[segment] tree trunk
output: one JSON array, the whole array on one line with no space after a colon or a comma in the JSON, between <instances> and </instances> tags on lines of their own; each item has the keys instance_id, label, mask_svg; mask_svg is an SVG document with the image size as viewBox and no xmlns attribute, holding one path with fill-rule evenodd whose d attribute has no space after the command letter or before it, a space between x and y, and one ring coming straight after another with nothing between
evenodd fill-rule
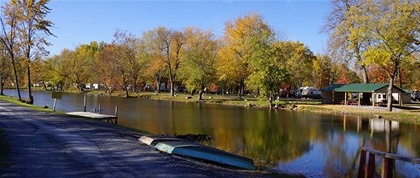
<instances>
[{"instance_id":1,"label":"tree trunk","mask_svg":"<svg viewBox=\"0 0 420 178\"><path fill-rule=\"evenodd\" d=\"M0 83L1 81L0 85L1 89L0 87L0 95L4 95L4 85L3 78L1 75Z\"/></svg>"},{"instance_id":2,"label":"tree trunk","mask_svg":"<svg viewBox=\"0 0 420 178\"><path fill-rule=\"evenodd\" d=\"M273 94L274 93L270 92L269 101L269 108L272 109L272 102Z\"/></svg>"},{"instance_id":3,"label":"tree trunk","mask_svg":"<svg viewBox=\"0 0 420 178\"><path fill-rule=\"evenodd\" d=\"M15 62L14 56L12 54L11 59L12 57L12 63L13 69L15 80L16 85L16 89L18 96L18 100L20 101L22 100L21 97L19 85L17 73Z\"/></svg>"},{"instance_id":4,"label":"tree trunk","mask_svg":"<svg viewBox=\"0 0 420 178\"><path fill-rule=\"evenodd\" d=\"M156 86L155 91L155 93L157 89L161 89L158 87L160 87L161 77L159 74L155 74L154 77L155 82Z\"/></svg>"},{"instance_id":5,"label":"tree trunk","mask_svg":"<svg viewBox=\"0 0 420 178\"><path fill-rule=\"evenodd\" d=\"M392 91L394 80L394 76L392 76L391 75L390 80L387 92L387 110L391 112L392 112L392 92L394 91Z\"/></svg>"},{"instance_id":6,"label":"tree trunk","mask_svg":"<svg viewBox=\"0 0 420 178\"><path fill-rule=\"evenodd\" d=\"M241 81L239 87L237 97L238 95L238 99L242 99L242 94L244 86L244 81Z\"/></svg>"},{"instance_id":7,"label":"tree trunk","mask_svg":"<svg viewBox=\"0 0 420 178\"><path fill-rule=\"evenodd\" d=\"M129 95L129 93L127 87L127 81L125 79L124 75L122 75L123 83L126 97L127 98L131 97Z\"/></svg>"},{"instance_id":8,"label":"tree trunk","mask_svg":"<svg viewBox=\"0 0 420 178\"><path fill-rule=\"evenodd\" d=\"M170 96L174 96L173 83L174 85L174 79L172 71L171 65L168 65L169 71L169 78L171 87L170 88Z\"/></svg>"},{"instance_id":9,"label":"tree trunk","mask_svg":"<svg viewBox=\"0 0 420 178\"><path fill-rule=\"evenodd\" d=\"M26 103L31 104L35 103L34 102L34 99L33 99L31 87L32 87L31 84L31 79L30 75L31 77L30 70L30 60L28 57L27 72L27 76L28 82L27 80L28 86L27 85L28 89L28 95L29 101Z\"/></svg>"},{"instance_id":10,"label":"tree trunk","mask_svg":"<svg viewBox=\"0 0 420 178\"><path fill-rule=\"evenodd\" d=\"M362 73L363 83L367 84L365 83L369 83L368 74L367 67L365 65L361 65L362 71Z\"/></svg>"}]
</instances>

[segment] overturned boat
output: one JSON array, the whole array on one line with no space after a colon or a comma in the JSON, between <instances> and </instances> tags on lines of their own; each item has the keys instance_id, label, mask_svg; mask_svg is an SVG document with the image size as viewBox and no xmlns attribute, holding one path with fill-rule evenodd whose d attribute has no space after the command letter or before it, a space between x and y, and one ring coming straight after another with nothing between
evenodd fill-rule
<instances>
[{"instance_id":1,"label":"overturned boat","mask_svg":"<svg viewBox=\"0 0 420 178\"><path fill-rule=\"evenodd\" d=\"M159 136L143 136L138 140L144 143L153 146L157 149L163 152L170 154L195 158L199 159L227 165L243 169L254 170L255 168L253 160L248 158L237 155L221 150L211 147L206 146L198 143L175 137Z\"/></svg>"}]
</instances>

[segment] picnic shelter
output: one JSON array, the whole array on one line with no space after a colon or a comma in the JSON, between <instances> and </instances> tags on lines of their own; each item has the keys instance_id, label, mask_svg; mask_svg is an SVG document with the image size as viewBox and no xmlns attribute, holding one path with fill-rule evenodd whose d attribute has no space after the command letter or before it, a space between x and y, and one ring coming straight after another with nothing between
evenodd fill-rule
<instances>
[{"instance_id":1,"label":"picnic shelter","mask_svg":"<svg viewBox=\"0 0 420 178\"><path fill-rule=\"evenodd\" d=\"M356 105L358 106L363 105L370 105L374 106L380 104L376 99L378 94L386 94L389 84L384 83L382 84L375 84L371 83L365 84L355 83L357 84L333 84L321 89L322 93L322 104L333 104ZM393 85L392 93L398 95L398 100L401 106L402 104L402 94L406 93L405 91ZM355 93L357 100L351 100L348 96L352 97Z\"/></svg>"}]
</instances>

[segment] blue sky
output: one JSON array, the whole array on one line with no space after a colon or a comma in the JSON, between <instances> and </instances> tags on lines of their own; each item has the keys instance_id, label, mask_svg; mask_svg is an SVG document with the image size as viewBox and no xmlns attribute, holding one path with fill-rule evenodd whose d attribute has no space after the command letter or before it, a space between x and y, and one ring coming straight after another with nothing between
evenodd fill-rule
<instances>
[{"instance_id":1,"label":"blue sky","mask_svg":"<svg viewBox=\"0 0 420 178\"><path fill-rule=\"evenodd\" d=\"M179 1L159 0L155 1L149 0L132 0L128 1L106 0L51 0L48 5L52 10L47 18L56 24L51 30L58 37L47 37L53 46L47 47L51 55L58 54L63 48L73 49L81 44L89 43L92 41L102 41L109 43L112 41L114 32L118 29L125 30L141 38L142 33L160 26L164 26L171 29L181 30L189 26L193 26L205 29L212 29L216 36L222 36L225 22L247 14L250 12L257 12L261 14L271 27L283 34L287 34L288 40L304 42L314 53L323 53L326 47L327 38L325 34L320 34L319 32L325 22L325 17L328 12L329 1L322 0L293 1L273 0L266 1L260 0L249 0L245 1L227 0L207 1L199 0Z\"/></svg>"}]
</instances>

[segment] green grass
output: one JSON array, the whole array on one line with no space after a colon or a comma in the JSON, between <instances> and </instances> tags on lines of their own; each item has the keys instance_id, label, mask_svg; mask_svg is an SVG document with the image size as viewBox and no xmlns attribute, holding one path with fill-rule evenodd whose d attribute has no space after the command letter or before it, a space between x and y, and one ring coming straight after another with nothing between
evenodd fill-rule
<instances>
[{"instance_id":1,"label":"green grass","mask_svg":"<svg viewBox=\"0 0 420 178\"><path fill-rule=\"evenodd\" d=\"M0 95L0 100L3 100L17 105L22 106L33 109L39 111L48 112L57 114L61 115L65 113L59 112L53 111L53 110L49 108L45 108L43 107L30 104L28 104L22 101L20 101L16 98L9 96Z\"/></svg>"}]
</instances>

